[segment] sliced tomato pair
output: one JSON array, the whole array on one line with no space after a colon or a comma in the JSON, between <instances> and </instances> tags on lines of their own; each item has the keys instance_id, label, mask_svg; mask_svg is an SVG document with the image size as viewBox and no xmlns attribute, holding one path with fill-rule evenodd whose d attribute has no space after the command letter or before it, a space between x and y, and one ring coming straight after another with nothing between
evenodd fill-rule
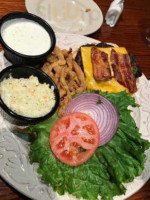
<instances>
[{"instance_id":1,"label":"sliced tomato pair","mask_svg":"<svg viewBox=\"0 0 150 200\"><path fill-rule=\"evenodd\" d=\"M75 113L68 114L64 116L53 125L50 135L50 145L53 152L58 159L64 163L71 166L77 166L82 164L85 162L93 155L99 144L100 136L98 127L94 120L89 116L86 114L77 112Z\"/></svg>"}]
</instances>

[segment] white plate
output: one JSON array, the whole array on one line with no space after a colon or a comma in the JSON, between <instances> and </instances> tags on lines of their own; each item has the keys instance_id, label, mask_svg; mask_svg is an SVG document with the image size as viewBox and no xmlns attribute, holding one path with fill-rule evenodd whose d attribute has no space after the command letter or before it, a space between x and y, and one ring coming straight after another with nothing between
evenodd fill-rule
<instances>
[{"instance_id":1,"label":"white plate","mask_svg":"<svg viewBox=\"0 0 150 200\"><path fill-rule=\"evenodd\" d=\"M25 3L28 12L32 13L46 20L52 27L56 32L69 33L74 33L83 35L87 35L92 33L98 30L101 26L103 22L103 16L101 11L97 4L92 0L26 0Z\"/></svg>"},{"instance_id":2,"label":"white plate","mask_svg":"<svg viewBox=\"0 0 150 200\"><path fill-rule=\"evenodd\" d=\"M4 121L0 115L0 175L11 185L19 191L29 197L33 199L40 200L75 200L76 198L70 195L66 194L64 196L60 196L53 191L51 187L41 182L36 172L36 165L30 165L28 157L28 152L29 148L28 143L17 137L7 129L6 125ZM136 101L141 105L140 108L133 108L133 116L139 128L143 138L150 141L150 84L144 75L139 79L138 86L138 91L135 95ZM145 168L141 176L136 178L132 183L126 184L127 191L125 195L113 198L116 200L122 200L127 198L132 195L140 189L146 182L150 177L150 150L146 152L147 160L145 164ZM68 34L57 34L57 44L59 47L69 49L71 46L74 50L83 44L97 42L97 41L87 37L83 36ZM4 58L3 53L0 53L0 68L1 70L11 64Z\"/></svg>"}]
</instances>

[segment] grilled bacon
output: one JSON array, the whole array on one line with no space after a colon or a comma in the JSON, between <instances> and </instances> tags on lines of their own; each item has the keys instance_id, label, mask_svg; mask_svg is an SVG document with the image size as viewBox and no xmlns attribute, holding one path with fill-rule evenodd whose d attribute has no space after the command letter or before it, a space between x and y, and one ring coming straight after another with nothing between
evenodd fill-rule
<instances>
[{"instance_id":1,"label":"grilled bacon","mask_svg":"<svg viewBox=\"0 0 150 200\"><path fill-rule=\"evenodd\" d=\"M99 50L95 47L94 46L91 50L92 54L91 52L91 56L93 71L93 75L95 80L98 81L102 81L111 79L111 72L108 61L108 54L106 54L106 53Z\"/></svg>"},{"instance_id":2,"label":"grilled bacon","mask_svg":"<svg viewBox=\"0 0 150 200\"><path fill-rule=\"evenodd\" d=\"M132 72L132 68L130 63L130 59L128 54L124 54L118 53L113 49L111 51L111 65L114 72L114 75L117 81L128 89L130 93L133 93L137 91L136 82L135 78Z\"/></svg>"}]
</instances>

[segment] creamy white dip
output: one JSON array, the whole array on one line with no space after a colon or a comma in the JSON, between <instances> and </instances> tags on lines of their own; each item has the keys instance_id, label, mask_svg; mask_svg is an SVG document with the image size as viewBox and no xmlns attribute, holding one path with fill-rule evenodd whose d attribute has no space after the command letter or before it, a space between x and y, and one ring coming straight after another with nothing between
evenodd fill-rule
<instances>
[{"instance_id":1,"label":"creamy white dip","mask_svg":"<svg viewBox=\"0 0 150 200\"><path fill-rule=\"evenodd\" d=\"M30 75L29 79L23 79L25 78L17 79L11 77L7 79L4 79L0 84L0 94L2 99L7 106L13 111L20 115L33 118L38 117L44 116L45 115L49 112L51 111L55 104L55 100L54 89L53 87L50 88L48 84L44 83L44 84L39 83L38 78Z\"/></svg>"},{"instance_id":2,"label":"creamy white dip","mask_svg":"<svg viewBox=\"0 0 150 200\"><path fill-rule=\"evenodd\" d=\"M34 56L36 55L40 55L48 51L51 45L51 42L50 37L47 31L39 24L31 20L29 20L21 18L22 19L13 19L8 21L2 25L1 33L4 41L9 47L17 52L18 52L25 55L30 55Z\"/></svg>"}]
</instances>

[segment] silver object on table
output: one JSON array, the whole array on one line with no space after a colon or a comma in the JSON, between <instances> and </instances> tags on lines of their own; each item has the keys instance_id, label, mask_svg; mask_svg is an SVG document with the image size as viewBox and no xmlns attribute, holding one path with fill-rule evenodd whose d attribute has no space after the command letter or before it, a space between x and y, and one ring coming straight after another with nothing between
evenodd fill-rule
<instances>
[{"instance_id":1,"label":"silver object on table","mask_svg":"<svg viewBox=\"0 0 150 200\"><path fill-rule=\"evenodd\" d=\"M111 27L114 27L116 24L123 10L124 4L124 0L114 0L111 4L107 12L105 17L106 23L107 24Z\"/></svg>"}]
</instances>

